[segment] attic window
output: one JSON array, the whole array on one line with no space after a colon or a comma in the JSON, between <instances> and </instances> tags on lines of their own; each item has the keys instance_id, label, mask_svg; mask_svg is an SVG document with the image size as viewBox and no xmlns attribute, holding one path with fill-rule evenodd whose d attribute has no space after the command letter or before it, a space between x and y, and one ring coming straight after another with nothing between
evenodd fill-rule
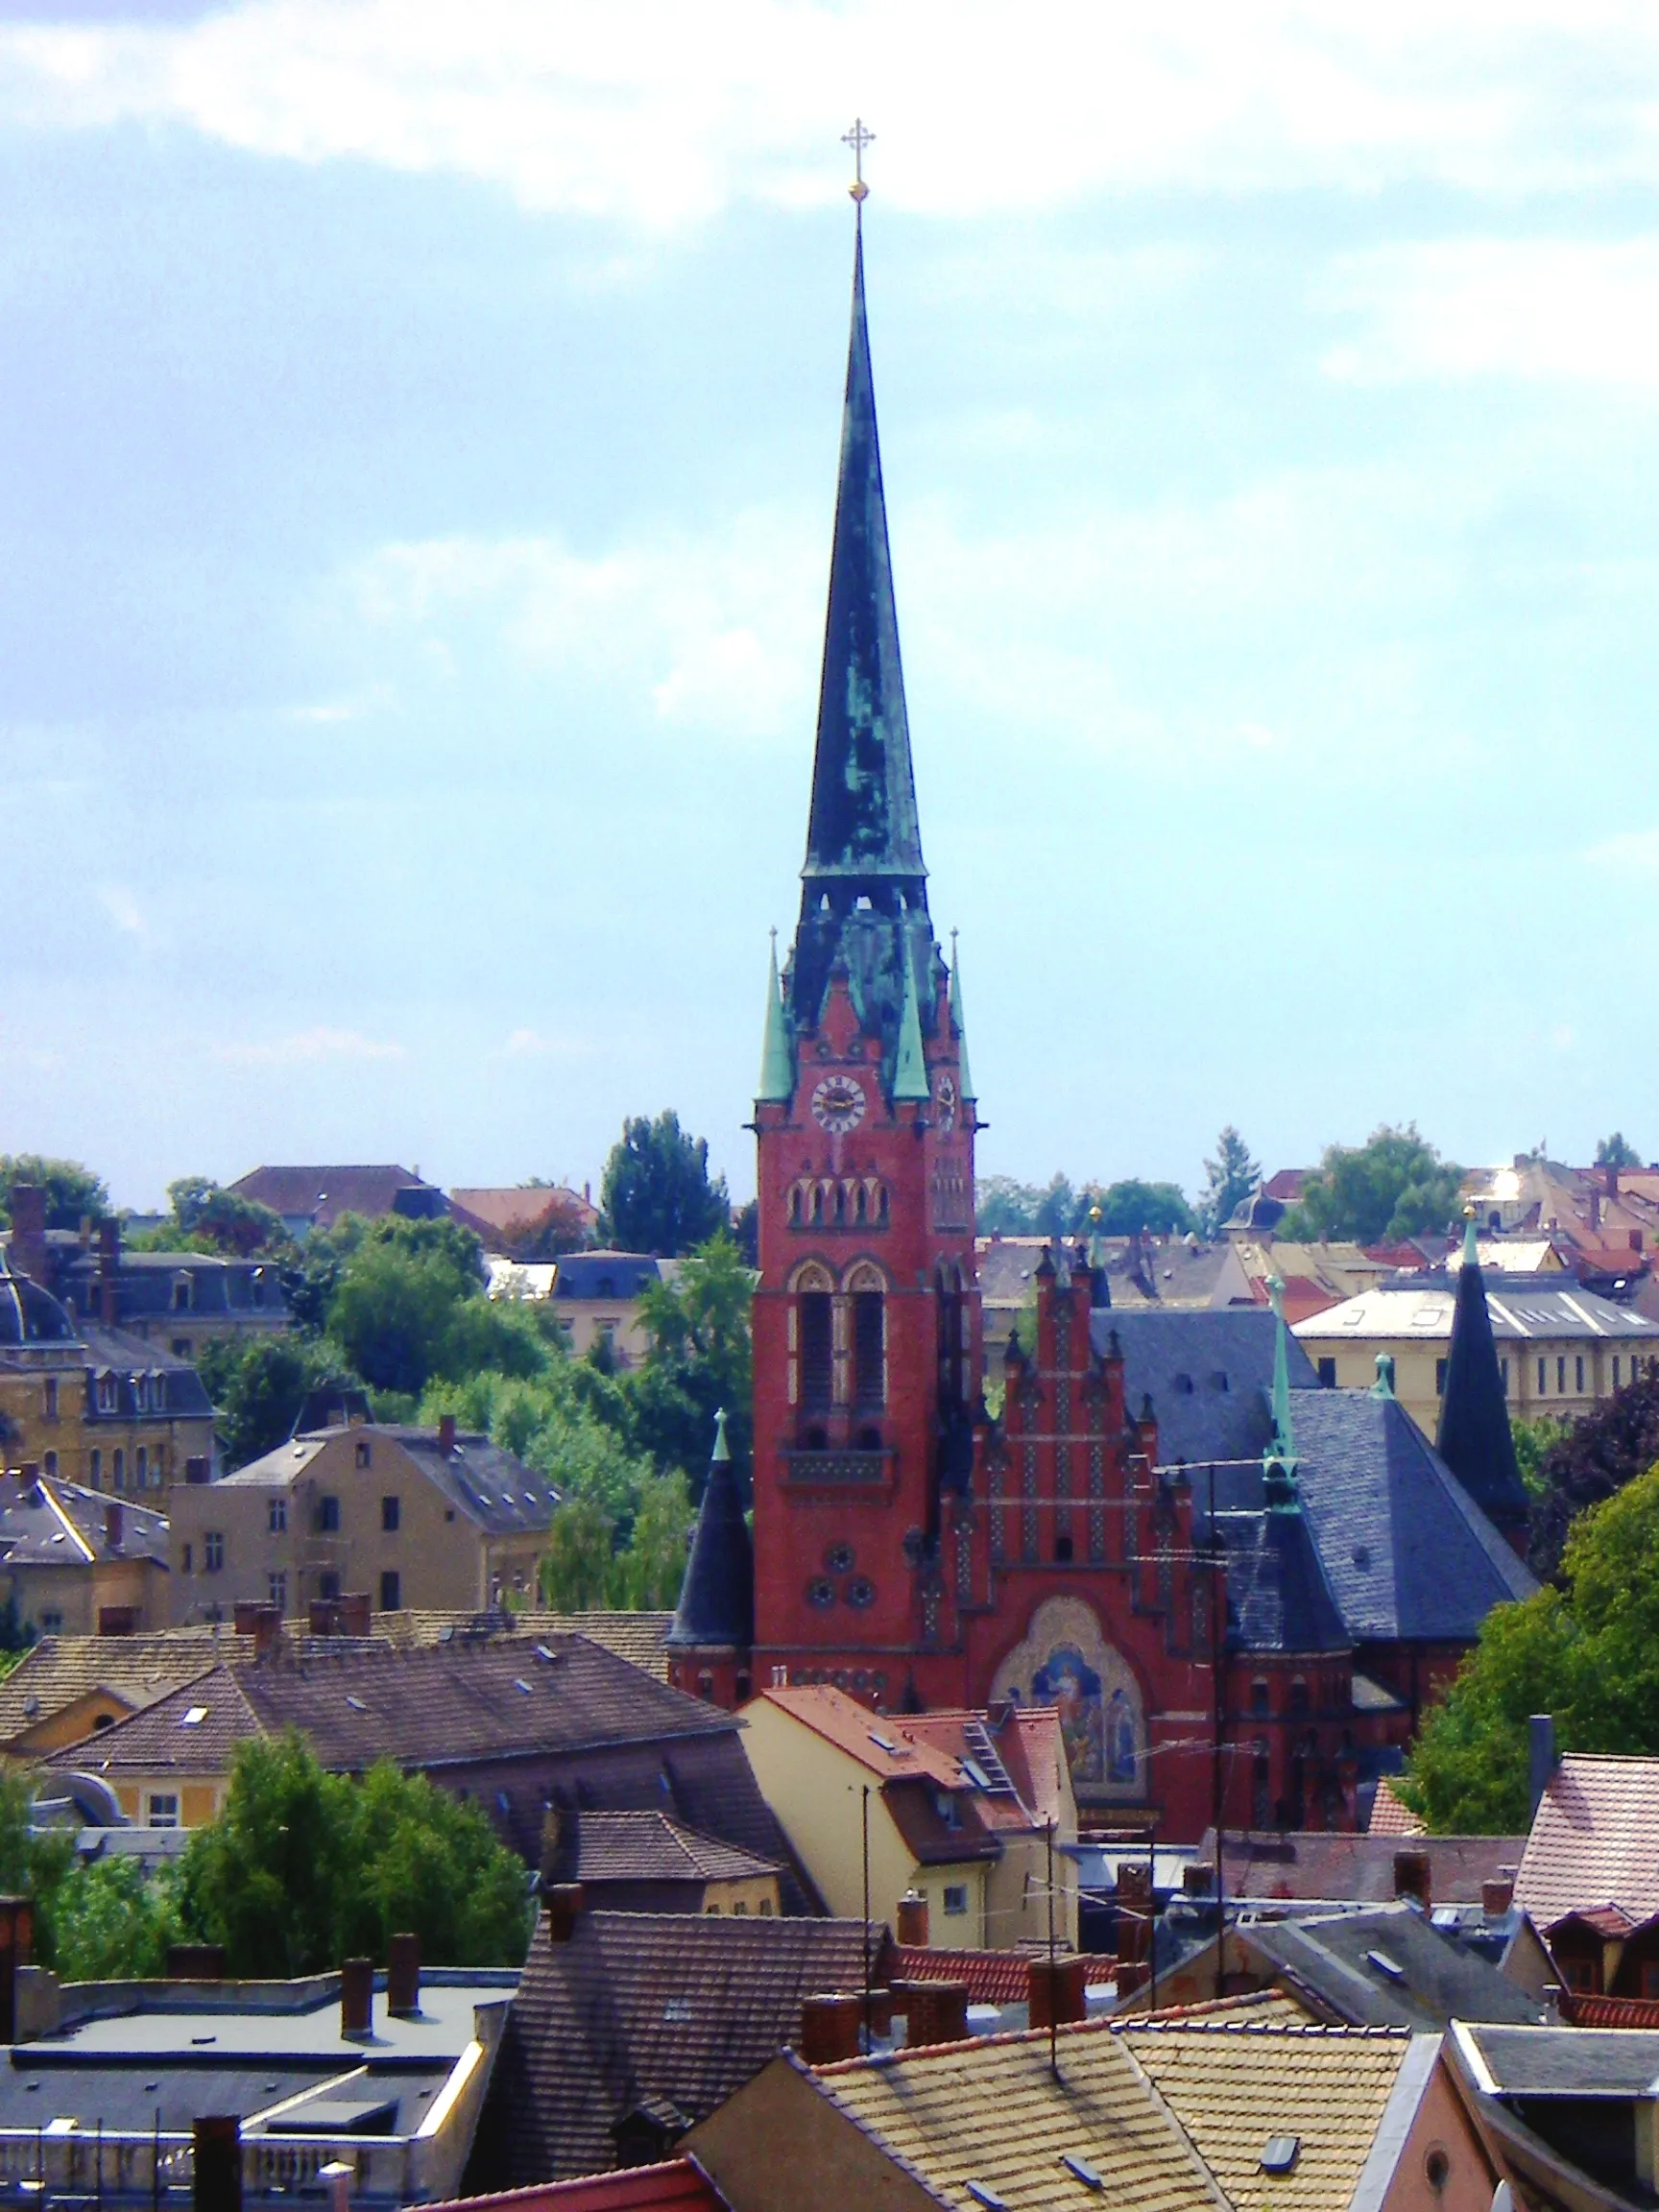
<instances>
[{"instance_id":1,"label":"attic window","mask_svg":"<svg viewBox=\"0 0 1659 2212\"><path fill-rule=\"evenodd\" d=\"M1293 2171L1299 2157L1300 2138L1291 2134L1277 2134L1268 2139L1261 2154L1260 2167L1262 2172L1277 2175L1287 2175Z\"/></svg>"},{"instance_id":2,"label":"attic window","mask_svg":"<svg viewBox=\"0 0 1659 2212\"><path fill-rule=\"evenodd\" d=\"M531 1685L522 1678L515 1678L515 1687L520 1692L528 1695L532 1694Z\"/></svg>"},{"instance_id":3,"label":"attic window","mask_svg":"<svg viewBox=\"0 0 1659 2212\"><path fill-rule=\"evenodd\" d=\"M1013 2212L1008 2200L990 2185L969 2178L964 2184L966 2191L978 2204L986 2208L986 2212Z\"/></svg>"},{"instance_id":4,"label":"attic window","mask_svg":"<svg viewBox=\"0 0 1659 2212\"><path fill-rule=\"evenodd\" d=\"M870 1735L870 1741L885 1753L892 1754L896 1753L898 1747L895 1742L887 1736L872 1731Z\"/></svg>"},{"instance_id":5,"label":"attic window","mask_svg":"<svg viewBox=\"0 0 1659 2212\"><path fill-rule=\"evenodd\" d=\"M663 2022L681 2024L689 2023L692 2018L692 2006L689 1998L682 1996L668 1999L663 2008Z\"/></svg>"},{"instance_id":6,"label":"attic window","mask_svg":"<svg viewBox=\"0 0 1659 2212\"><path fill-rule=\"evenodd\" d=\"M1405 1982L1406 1970L1400 1962L1382 1950L1372 1949L1365 1953L1366 1960L1378 1971L1392 1981Z\"/></svg>"},{"instance_id":7,"label":"attic window","mask_svg":"<svg viewBox=\"0 0 1659 2212\"><path fill-rule=\"evenodd\" d=\"M1061 2153L1060 2163L1090 2191L1098 2193L1104 2190L1104 2180L1100 2174L1082 2158L1074 2153Z\"/></svg>"},{"instance_id":8,"label":"attic window","mask_svg":"<svg viewBox=\"0 0 1659 2212\"><path fill-rule=\"evenodd\" d=\"M1193 1380L1190 1374L1178 1373L1174 1378L1174 1388L1177 1395L1192 1395L1194 1391Z\"/></svg>"},{"instance_id":9,"label":"attic window","mask_svg":"<svg viewBox=\"0 0 1659 2212\"><path fill-rule=\"evenodd\" d=\"M183 1716L180 1724L185 1727L200 1726L206 1719L208 1710L206 1707L196 1705L189 1708Z\"/></svg>"},{"instance_id":10,"label":"attic window","mask_svg":"<svg viewBox=\"0 0 1659 2212\"><path fill-rule=\"evenodd\" d=\"M359 1697L351 1694L348 1694L346 1699L348 1706L356 1712L365 1713L368 1709L366 1703Z\"/></svg>"},{"instance_id":11,"label":"attic window","mask_svg":"<svg viewBox=\"0 0 1659 2212\"><path fill-rule=\"evenodd\" d=\"M1231 1389L1227 1371L1218 1370L1212 1373L1210 1380L1212 1388L1220 1393L1226 1393Z\"/></svg>"}]
</instances>

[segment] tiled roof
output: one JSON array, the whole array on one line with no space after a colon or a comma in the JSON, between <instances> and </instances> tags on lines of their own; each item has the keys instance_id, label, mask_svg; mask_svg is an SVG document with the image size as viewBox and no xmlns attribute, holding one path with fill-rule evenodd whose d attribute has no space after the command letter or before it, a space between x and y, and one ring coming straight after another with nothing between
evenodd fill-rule
<instances>
[{"instance_id":1,"label":"tiled roof","mask_svg":"<svg viewBox=\"0 0 1659 2212\"><path fill-rule=\"evenodd\" d=\"M1550 1275L1490 1278L1484 1286L1494 1334L1501 1343L1524 1343L1537 1338L1638 1339L1649 1350L1659 1328L1627 1309ZM1414 1341L1445 1342L1451 1335L1455 1300L1453 1287L1441 1277L1427 1286L1408 1278L1371 1288L1298 1325L1296 1334L1305 1342L1410 1338Z\"/></svg>"},{"instance_id":2,"label":"tiled roof","mask_svg":"<svg viewBox=\"0 0 1659 2212\"><path fill-rule=\"evenodd\" d=\"M1357 2027L1400 2027L1427 2032L1442 2032L1451 2018L1532 2023L1542 2016L1538 2003L1483 1958L1442 1936L1422 1913L1407 1905L1361 1912L1340 1912L1293 1920L1254 1922L1238 1932L1244 1946L1289 1976L1292 1988L1312 1998L1335 2019Z\"/></svg>"},{"instance_id":3,"label":"tiled roof","mask_svg":"<svg viewBox=\"0 0 1659 2212\"><path fill-rule=\"evenodd\" d=\"M971 2003L1002 2006L1025 2003L1028 1999L1030 1967L1035 1953L1028 1951L971 1951L894 1944L890 1952L888 1970L895 1979L966 1983ZM1062 1954L1069 1961L1082 1955L1089 1984L1103 1984L1114 1980L1118 1960L1109 1954Z\"/></svg>"},{"instance_id":4,"label":"tiled roof","mask_svg":"<svg viewBox=\"0 0 1659 2212\"><path fill-rule=\"evenodd\" d=\"M1394 1791L1387 1778L1382 1778L1377 1785L1369 1823L1369 1833L1375 1836L1405 1837L1420 1836L1426 1833L1425 1823Z\"/></svg>"},{"instance_id":5,"label":"tiled roof","mask_svg":"<svg viewBox=\"0 0 1659 2212\"><path fill-rule=\"evenodd\" d=\"M1286 1899L1380 1904L1394 1901L1394 1857L1407 1839L1373 1832L1361 1835L1334 1832L1227 1836L1223 1875L1227 1899ZM1519 1865L1526 1839L1498 1837L1419 1837L1409 1839L1410 1851L1429 1858L1431 1904L1480 1903L1481 1885ZM1214 1857L1213 1830L1200 1852Z\"/></svg>"},{"instance_id":6,"label":"tiled roof","mask_svg":"<svg viewBox=\"0 0 1659 2212\"><path fill-rule=\"evenodd\" d=\"M1313 1653L1350 1649L1352 1639L1335 1601L1307 1517L1302 1513L1265 1510L1253 1514L1216 1513L1226 1551L1228 1631L1247 1650Z\"/></svg>"},{"instance_id":7,"label":"tiled roof","mask_svg":"<svg viewBox=\"0 0 1659 2212\"><path fill-rule=\"evenodd\" d=\"M1619 1906L1609 1905L1597 1908L1577 1909L1548 1925L1543 1932L1551 1939L1568 1926L1580 1925L1606 1939L1624 1939L1637 1928L1647 1925Z\"/></svg>"},{"instance_id":8,"label":"tiled roof","mask_svg":"<svg viewBox=\"0 0 1659 2212\"><path fill-rule=\"evenodd\" d=\"M571 1850L560 1870L562 1879L587 1884L731 1881L761 1878L780 1872L778 1864L689 1827L658 1811L601 1811L579 1809L569 1816Z\"/></svg>"},{"instance_id":9,"label":"tiled roof","mask_svg":"<svg viewBox=\"0 0 1659 2212\"><path fill-rule=\"evenodd\" d=\"M1561 2019L1569 2025L1589 2029L1659 2031L1659 1998L1623 1998L1563 1989L1559 2001Z\"/></svg>"},{"instance_id":10,"label":"tiled roof","mask_svg":"<svg viewBox=\"0 0 1659 2212\"><path fill-rule=\"evenodd\" d=\"M773 1688L762 1693L763 1698L849 1755L883 1782L926 1780L953 1790L964 1785L957 1757L936 1748L924 1735L918 1735L913 1719L877 1715L843 1692L825 1684L792 1689Z\"/></svg>"},{"instance_id":11,"label":"tiled roof","mask_svg":"<svg viewBox=\"0 0 1659 2212\"><path fill-rule=\"evenodd\" d=\"M27 1484L15 1476L0 1477L0 1555L10 1566L76 1567L121 1558L155 1560L165 1566L168 1556L169 1523L164 1515L129 1500L111 1500L104 1494L52 1477ZM109 1543L109 1510L112 1504L120 1510L122 1528L119 1545Z\"/></svg>"},{"instance_id":12,"label":"tiled roof","mask_svg":"<svg viewBox=\"0 0 1659 2212\"><path fill-rule=\"evenodd\" d=\"M482 1433L458 1432L450 1450L442 1449L437 1429L397 1425L365 1425L341 1422L323 1431L294 1437L222 1479L237 1487L290 1486L339 1437L369 1438L373 1447L396 1447L450 1504L490 1534L544 1533L560 1502L560 1493L545 1476L526 1465Z\"/></svg>"},{"instance_id":13,"label":"tiled roof","mask_svg":"<svg viewBox=\"0 0 1659 2212\"><path fill-rule=\"evenodd\" d=\"M0 1746L6 1745L94 1690L107 1685L134 1710L150 1704L214 1667L233 1639L230 1629L194 1626L118 1637L46 1636L0 1682Z\"/></svg>"},{"instance_id":14,"label":"tiled roof","mask_svg":"<svg viewBox=\"0 0 1659 2212\"><path fill-rule=\"evenodd\" d=\"M856 1921L606 1912L581 1912L568 1942L551 1942L544 1918L537 1929L490 2087L468 2180L493 2187L594 2173L617 2155L611 2129L628 2109L647 2097L668 2101L692 2120L703 2118L799 2036L802 2001L809 1993L863 1987L865 1931Z\"/></svg>"},{"instance_id":15,"label":"tiled roof","mask_svg":"<svg viewBox=\"0 0 1659 2212\"><path fill-rule=\"evenodd\" d=\"M661 2163L621 2169L560 2182L442 2202L428 2207L426 2212L729 2212L728 2202L692 2157L684 2156Z\"/></svg>"},{"instance_id":16,"label":"tiled roof","mask_svg":"<svg viewBox=\"0 0 1659 2212\"><path fill-rule=\"evenodd\" d=\"M469 1187L450 1189L449 1201L485 1228L498 1232L526 1231L541 1225L551 1212L573 1213L590 1224L598 1219L596 1209L579 1193L565 1187Z\"/></svg>"},{"instance_id":17,"label":"tiled roof","mask_svg":"<svg viewBox=\"0 0 1659 2212\"><path fill-rule=\"evenodd\" d=\"M1659 1911L1659 1759L1609 1757L1568 1753L1544 1790L1516 1883L1516 1901L1540 1927L1575 1909L1617 1903L1640 1920Z\"/></svg>"},{"instance_id":18,"label":"tiled roof","mask_svg":"<svg viewBox=\"0 0 1659 2212\"><path fill-rule=\"evenodd\" d=\"M374 1616L375 1630L397 1646L431 1646L519 1635L532 1642L559 1636L582 1635L661 1680L667 1680L667 1662L664 1640L674 1616L667 1612L597 1611L568 1614L541 1611L474 1613L412 1609Z\"/></svg>"},{"instance_id":19,"label":"tiled roof","mask_svg":"<svg viewBox=\"0 0 1659 2212\"><path fill-rule=\"evenodd\" d=\"M328 1226L348 1211L372 1220L397 1210L399 1194L420 1193L423 1207L436 1200L439 1214L447 1208L442 1192L412 1172L397 1165L327 1165L320 1166L260 1166L228 1187L234 1193L267 1206L282 1216L315 1218L320 1226Z\"/></svg>"},{"instance_id":20,"label":"tiled roof","mask_svg":"<svg viewBox=\"0 0 1659 2212\"><path fill-rule=\"evenodd\" d=\"M238 1743L262 1732L260 1719L242 1690L243 1671L223 1664L89 1739L50 1755L42 1764L48 1768L119 1774L174 1771L195 1775L215 1775L227 1770Z\"/></svg>"},{"instance_id":21,"label":"tiled roof","mask_svg":"<svg viewBox=\"0 0 1659 2212\"><path fill-rule=\"evenodd\" d=\"M1239 1308L1214 1310L1103 1310L1091 1314L1091 1337L1095 1352L1103 1353L1115 1329L1123 1357L1126 1402L1137 1412L1145 1394L1151 1397L1158 1423L1160 1455L1166 1463L1259 1459L1272 1433L1267 1397L1273 1375L1276 1320L1267 1309ZM1293 1338L1288 1348L1289 1381L1297 1393L1317 1388L1316 1372Z\"/></svg>"}]
</instances>

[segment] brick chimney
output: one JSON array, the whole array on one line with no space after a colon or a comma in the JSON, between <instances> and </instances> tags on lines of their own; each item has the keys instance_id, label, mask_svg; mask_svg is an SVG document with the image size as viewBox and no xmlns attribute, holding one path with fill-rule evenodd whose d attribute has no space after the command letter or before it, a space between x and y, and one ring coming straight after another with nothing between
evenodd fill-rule
<instances>
[{"instance_id":1,"label":"brick chimney","mask_svg":"<svg viewBox=\"0 0 1659 2212\"><path fill-rule=\"evenodd\" d=\"M906 2048L967 2040L967 2012L969 1993L967 1983L925 1980L894 1981L891 1991L893 2011L903 2015L906 2022Z\"/></svg>"},{"instance_id":2,"label":"brick chimney","mask_svg":"<svg viewBox=\"0 0 1659 2212\"><path fill-rule=\"evenodd\" d=\"M390 1936L388 1947L387 1984L387 2010L394 2017L414 2017L420 2014L421 1953L419 1936L412 1933L400 1933Z\"/></svg>"},{"instance_id":3,"label":"brick chimney","mask_svg":"<svg viewBox=\"0 0 1659 2212\"><path fill-rule=\"evenodd\" d=\"M112 1552L120 1552L124 1536L124 1504L119 1499L106 1500L105 1508L105 1539L108 1550Z\"/></svg>"},{"instance_id":4,"label":"brick chimney","mask_svg":"<svg viewBox=\"0 0 1659 2212\"><path fill-rule=\"evenodd\" d=\"M838 1992L807 1995L803 2001L799 2056L808 2066L830 2065L858 2056L862 2000L860 1994Z\"/></svg>"},{"instance_id":5,"label":"brick chimney","mask_svg":"<svg viewBox=\"0 0 1659 2212\"><path fill-rule=\"evenodd\" d=\"M454 1453L456 1438L456 1423L454 1414L445 1412L440 1415L438 1426L438 1446L441 1453L446 1456Z\"/></svg>"},{"instance_id":6,"label":"brick chimney","mask_svg":"<svg viewBox=\"0 0 1659 2212\"><path fill-rule=\"evenodd\" d=\"M1429 1853L1425 1851L1401 1849L1393 1853L1393 1874L1396 1899L1413 1901L1429 1911L1431 1906L1431 1864Z\"/></svg>"},{"instance_id":7,"label":"brick chimney","mask_svg":"<svg viewBox=\"0 0 1659 2212\"><path fill-rule=\"evenodd\" d=\"M1035 2029L1083 2020L1087 2017L1086 1988L1087 1963L1081 1957L1066 1957L1054 1959L1033 1958L1029 1963L1029 2026Z\"/></svg>"},{"instance_id":8,"label":"brick chimney","mask_svg":"<svg viewBox=\"0 0 1659 2212\"><path fill-rule=\"evenodd\" d=\"M114 1327L118 1318L118 1276L120 1261L120 1225L117 1219L109 1217L100 1222L99 1231L98 1290L100 1320L105 1327Z\"/></svg>"},{"instance_id":9,"label":"brick chimney","mask_svg":"<svg viewBox=\"0 0 1659 2212\"><path fill-rule=\"evenodd\" d=\"M11 2045L17 2041L17 1971L31 1960L34 1909L29 1899L18 1896L0 1896L0 2044Z\"/></svg>"},{"instance_id":10,"label":"brick chimney","mask_svg":"<svg viewBox=\"0 0 1659 2212\"><path fill-rule=\"evenodd\" d=\"M1513 1902L1514 1881L1512 1877L1501 1877L1483 1881L1481 1885L1481 1910L1487 1917L1500 1918L1507 1914Z\"/></svg>"},{"instance_id":11,"label":"brick chimney","mask_svg":"<svg viewBox=\"0 0 1659 2212\"><path fill-rule=\"evenodd\" d=\"M11 1235L9 1258L14 1271L49 1287L49 1250L46 1235L46 1193L43 1188L27 1185L14 1185L11 1196Z\"/></svg>"},{"instance_id":12,"label":"brick chimney","mask_svg":"<svg viewBox=\"0 0 1659 2212\"><path fill-rule=\"evenodd\" d=\"M344 1960L341 1969L341 2034L346 2039L366 2039L372 2032L373 1983L373 1965L372 1960L360 1957Z\"/></svg>"},{"instance_id":13,"label":"brick chimney","mask_svg":"<svg viewBox=\"0 0 1659 2212\"><path fill-rule=\"evenodd\" d=\"M911 1888L899 1900L896 1918L899 1943L907 1947L926 1948L929 1944L929 1908L926 1895Z\"/></svg>"},{"instance_id":14,"label":"brick chimney","mask_svg":"<svg viewBox=\"0 0 1659 2212\"><path fill-rule=\"evenodd\" d=\"M584 1888L580 1883L555 1884L544 1895L549 1940L557 1945L572 1941L584 1906Z\"/></svg>"},{"instance_id":15,"label":"brick chimney","mask_svg":"<svg viewBox=\"0 0 1659 2212\"><path fill-rule=\"evenodd\" d=\"M193 2212L242 2212L242 2162L240 2118L233 2114L199 2117L194 2121Z\"/></svg>"},{"instance_id":16,"label":"brick chimney","mask_svg":"<svg viewBox=\"0 0 1659 2212\"><path fill-rule=\"evenodd\" d=\"M256 1657L264 1657L274 1650L280 1633L281 1616L279 1608L271 1602L250 1599L237 1599L234 1605L233 1622L235 1634L251 1638Z\"/></svg>"}]
</instances>

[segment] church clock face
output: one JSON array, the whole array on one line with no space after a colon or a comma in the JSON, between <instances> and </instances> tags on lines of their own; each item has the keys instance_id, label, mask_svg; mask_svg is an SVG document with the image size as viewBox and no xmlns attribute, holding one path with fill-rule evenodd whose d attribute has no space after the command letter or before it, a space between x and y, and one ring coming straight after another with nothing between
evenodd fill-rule
<instances>
[{"instance_id":1,"label":"church clock face","mask_svg":"<svg viewBox=\"0 0 1659 2212\"><path fill-rule=\"evenodd\" d=\"M854 1077L841 1073L831 1073L823 1077L814 1089L811 1100L811 1111L822 1127L832 1135L845 1135L856 1128L863 1118L867 1108L866 1093Z\"/></svg>"},{"instance_id":2,"label":"church clock face","mask_svg":"<svg viewBox=\"0 0 1659 2212\"><path fill-rule=\"evenodd\" d=\"M937 1122L942 1132L949 1133L954 1128L957 1107L957 1095L954 1081L950 1072L940 1075L936 1098Z\"/></svg>"}]
</instances>

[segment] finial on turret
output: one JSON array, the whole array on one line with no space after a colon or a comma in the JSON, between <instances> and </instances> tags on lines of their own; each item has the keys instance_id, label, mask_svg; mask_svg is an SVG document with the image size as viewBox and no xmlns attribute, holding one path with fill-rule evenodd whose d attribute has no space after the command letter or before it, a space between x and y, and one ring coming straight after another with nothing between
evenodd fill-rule
<instances>
[{"instance_id":1,"label":"finial on turret","mask_svg":"<svg viewBox=\"0 0 1659 2212\"><path fill-rule=\"evenodd\" d=\"M851 147L854 151L855 178L849 190L860 217L863 201L868 197L869 188L862 176L862 155L866 146L874 142L876 136L863 123L861 118L855 118L854 126L842 138L842 143Z\"/></svg>"},{"instance_id":2,"label":"finial on turret","mask_svg":"<svg viewBox=\"0 0 1659 2212\"><path fill-rule=\"evenodd\" d=\"M1477 1209L1471 1200L1464 1209L1466 1222L1461 1263L1465 1266L1479 1266L1476 1221Z\"/></svg>"},{"instance_id":3,"label":"finial on turret","mask_svg":"<svg viewBox=\"0 0 1659 2212\"><path fill-rule=\"evenodd\" d=\"M715 1409L716 1434L710 1456L712 1463L730 1462L731 1455L727 1439L727 1415L724 1407Z\"/></svg>"}]
</instances>

